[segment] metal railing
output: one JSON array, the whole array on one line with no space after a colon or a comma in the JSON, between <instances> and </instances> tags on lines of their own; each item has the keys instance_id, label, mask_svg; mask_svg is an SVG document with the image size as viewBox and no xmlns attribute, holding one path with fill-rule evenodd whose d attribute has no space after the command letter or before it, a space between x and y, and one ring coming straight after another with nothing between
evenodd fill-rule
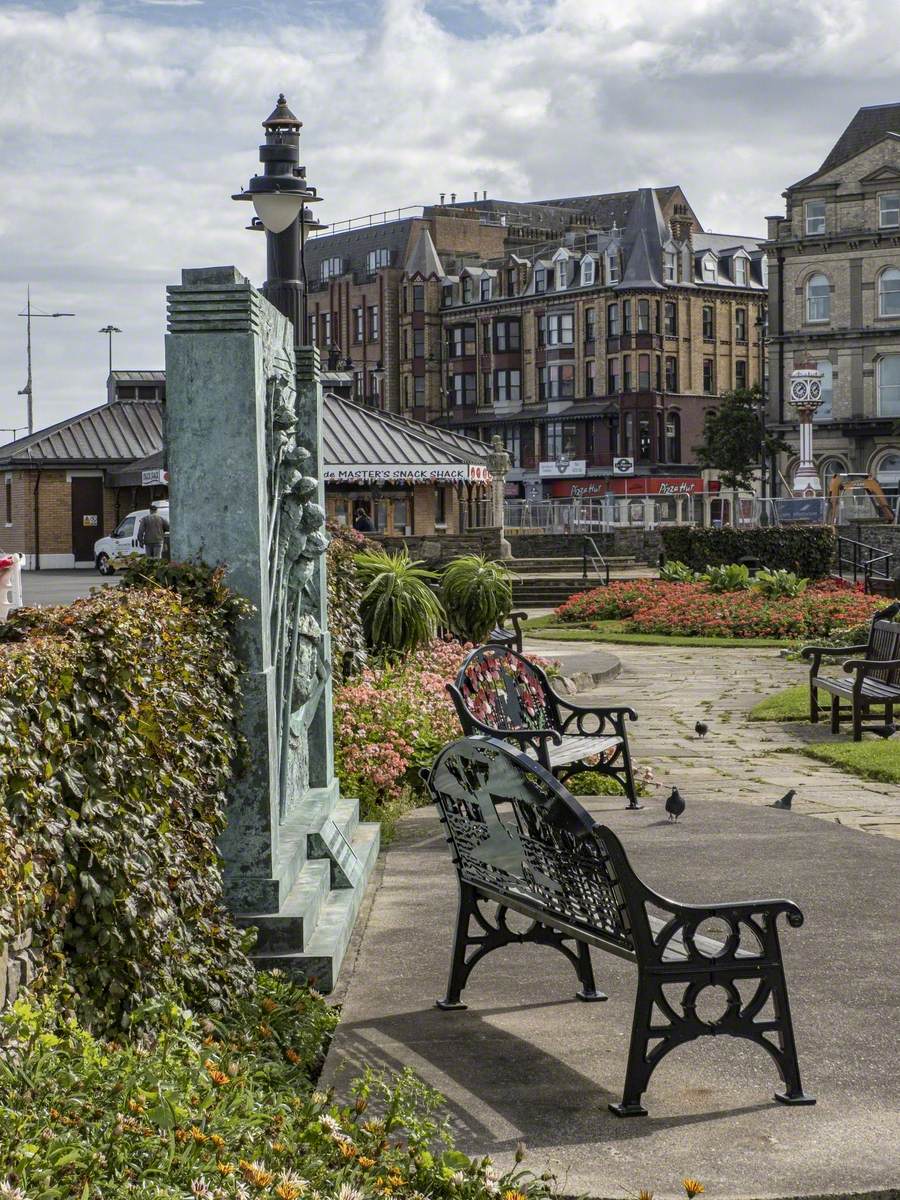
<instances>
[{"instance_id":1,"label":"metal railing","mask_svg":"<svg viewBox=\"0 0 900 1200\"><path fill-rule=\"evenodd\" d=\"M871 593L874 580L891 581L893 577L893 552L881 551L879 547L854 539L838 536L836 550L836 574L842 579L846 578L845 571L852 572L853 583L858 583L861 577L865 593Z\"/></svg>"},{"instance_id":2,"label":"metal railing","mask_svg":"<svg viewBox=\"0 0 900 1200\"><path fill-rule=\"evenodd\" d=\"M610 570L608 562L601 555L593 538L586 535L582 540L582 579L588 581L588 565L589 561L597 577L603 575L604 585L608 585L610 580Z\"/></svg>"},{"instance_id":3,"label":"metal railing","mask_svg":"<svg viewBox=\"0 0 900 1200\"><path fill-rule=\"evenodd\" d=\"M347 231L359 228L376 226L393 222L403 219L402 214L414 214L420 218L423 214L425 208L421 205L408 205L394 209L371 213L360 217L333 222L328 227L317 234L313 234L310 240L316 237L328 236L334 233Z\"/></svg>"}]
</instances>

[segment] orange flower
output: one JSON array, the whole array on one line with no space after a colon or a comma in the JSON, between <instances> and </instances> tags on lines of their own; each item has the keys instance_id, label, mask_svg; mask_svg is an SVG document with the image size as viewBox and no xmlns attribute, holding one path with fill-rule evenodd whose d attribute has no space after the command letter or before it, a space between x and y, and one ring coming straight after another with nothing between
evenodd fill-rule
<instances>
[{"instance_id":1,"label":"orange flower","mask_svg":"<svg viewBox=\"0 0 900 1200\"><path fill-rule=\"evenodd\" d=\"M285 1051L285 1058L291 1063L295 1065L301 1061L301 1057L297 1051L289 1047Z\"/></svg>"},{"instance_id":2,"label":"orange flower","mask_svg":"<svg viewBox=\"0 0 900 1200\"><path fill-rule=\"evenodd\" d=\"M508 1190L503 1193L503 1200L527 1200L525 1194L517 1190Z\"/></svg>"},{"instance_id":3,"label":"orange flower","mask_svg":"<svg viewBox=\"0 0 900 1200\"><path fill-rule=\"evenodd\" d=\"M215 1135L210 1135L209 1139L216 1150L222 1150L225 1146L225 1140L219 1135L213 1134Z\"/></svg>"},{"instance_id":4,"label":"orange flower","mask_svg":"<svg viewBox=\"0 0 900 1200\"><path fill-rule=\"evenodd\" d=\"M266 1022L261 1022L258 1028L261 1036L265 1038L271 1037L273 1030Z\"/></svg>"},{"instance_id":5,"label":"orange flower","mask_svg":"<svg viewBox=\"0 0 900 1200\"><path fill-rule=\"evenodd\" d=\"M214 1084L218 1086L226 1086L230 1081L229 1076L217 1068L210 1058L204 1061L204 1066Z\"/></svg>"},{"instance_id":6,"label":"orange flower","mask_svg":"<svg viewBox=\"0 0 900 1200\"><path fill-rule=\"evenodd\" d=\"M251 1163L241 1159L239 1163L239 1169L245 1181L261 1190L270 1186L275 1177L273 1172L268 1171L263 1164L257 1162Z\"/></svg>"},{"instance_id":7,"label":"orange flower","mask_svg":"<svg viewBox=\"0 0 900 1200\"><path fill-rule=\"evenodd\" d=\"M261 1006L264 1012L270 1014L277 1010L278 1006L276 1002L266 996L261 1002Z\"/></svg>"},{"instance_id":8,"label":"orange flower","mask_svg":"<svg viewBox=\"0 0 900 1200\"><path fill-rule=\"evenodd\" d=\"M367 1169L375 1166L377 1160L361 1155L358 1159L359 1165Z\"/></svg>"},{"instance_id":9,"label":"orange flower","mask_svg":"<svg viewBox=\"0 0 900 1200\"><path fill-rule=\"evenodd\" d=\"M207 1135L200 1129L196 1126L192 1126L190 1132L195 1142L202 1144L208 1140Z\"/></svg>"},{"instance_id":10,"label":"orange flower","mask_svg":"<svg viewBox=\"0 0 900 1200\"><path fill-rule=\"evenodd\" d=\"M233 1164L225 1162L217 1162L217 1168L219 1172L223 1177L227 1177L233 1174L235 1169Z\"/></svg>"},{"instance_id":11,"label":"orange flower","mask_svg":"<svg viewBox=\"0 0 900 1200\"><path fill-rule=\"evenodd\" d=\"M355 1146L350 1142L340 1141L338 1144L341 1154L346 1158L351 1158L356 1157L358 1152Z\"/></svg>"},{"instance_id":12,"label":"orange flower","mask_svg":"<svg viewBox=\"0 0 900 1200\"><path fill-rule=\"evenodd\" d=\"M689 1200L705 1191L704 1185L696 1179L688 1177L682 1180L682 1185Z\"/></svg>"}]
</instances>

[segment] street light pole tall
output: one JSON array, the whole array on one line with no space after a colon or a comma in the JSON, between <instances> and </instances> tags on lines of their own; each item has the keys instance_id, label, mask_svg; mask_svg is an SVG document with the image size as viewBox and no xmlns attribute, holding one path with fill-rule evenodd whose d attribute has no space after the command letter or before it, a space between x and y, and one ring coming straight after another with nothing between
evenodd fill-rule
<instances>
[{"instance_id":1,"label":"street light pole tall","mask_svg":"<svg viewBox=\"0 0 900 1200\"><path fill-rule=\"evenodd\" d=\"M266 232L267 248L267 278L262 290L266 297L294 326L296 345L303 345L307 338L303 249L309 232L326 227L317 222L306 205L322 199L307 182L305 167L299 163L299 150L301 122L289 109L284 95L280 93L275 109L263 123L265 142L258 150L263 173L252 178L246 190L232 197L237 200L252 200L259 221Z\"/></svg>"},{"instance_id":2,"label":"street light pole tall","mask_svg":"<svg viewBox=\"0 0 900 1200\"><path fill-rule=\"evenodd\" d=\"M26 309L18 315L27 319L27 380L24 388L18 390L18 395L27 395L27 419L28 433L32 434L34 427L34 412L32 362L32 331L31 326L32 318L50 318L71 317L76 314L69 312L54 312L50 313L36 312L32 309L29 284L27 291Z\"/></svg>"},{"instance_id":3,"label":"street light pole tall","mask_svg":"<svg viewBox=\"0 0 900 1200\"><path fill-rule=\"evenodd\" d=\"M112 339L114 334L123 332L121 329L111 324L106 325L97 332L108 335L109 351L109 373L111 376L112 370Z\"/></svg>"}]
</instances>

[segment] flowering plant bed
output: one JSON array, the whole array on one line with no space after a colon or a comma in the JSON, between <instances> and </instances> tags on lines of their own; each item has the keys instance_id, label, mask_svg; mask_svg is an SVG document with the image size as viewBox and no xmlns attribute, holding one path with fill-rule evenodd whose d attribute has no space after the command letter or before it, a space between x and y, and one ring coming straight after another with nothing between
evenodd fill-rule
<instances>
[{"instance_id":1,"label":"flowering plant bed","mask_svg":"<svg viewBox=\"0 0 900 1200\"><path fill-rule=\"evenodd\" d=\"M883 599L825 582L811 585L800 596L769 598L756 589L713 593L705 583L671 583L649 580L620 581L572 597L554 615L563 622L592 624L606 620L623 620L625 629L635 633L744 639L767 638L805 638L830 636L835 630L864 623L883 603Z\"/></svg>"}]
</instances>

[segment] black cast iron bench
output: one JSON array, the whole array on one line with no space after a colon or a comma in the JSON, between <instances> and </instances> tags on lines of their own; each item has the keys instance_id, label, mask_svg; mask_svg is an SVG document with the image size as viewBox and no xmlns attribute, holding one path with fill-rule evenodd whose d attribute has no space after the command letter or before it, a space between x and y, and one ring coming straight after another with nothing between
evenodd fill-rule
<instances>
[{"instance_id":1,"label":"black cast iron bench","mask_svg":"<svg viewBox=\"0 0 900 1200\"><path fill-rule=\"evenodd\" d=\"M594 771L617 780L629 801L628 808L638 808L625 721L638 719L634 710L626 706L585 706L568 701L555 692L542 668L511 648L486 645L473 649L464 661L454 684L447 684L465 735L480 733L514 742L564 782L579 772Z\"/></svg>"},{"instance_id":2,"label":"black cast iron bench","mask_svg":"<svg viewBox=\"0 0 900 1200\"><path fill-rule=\"evenodd\" d=\"M590 953L591 946L636 963L638 984L622 1102L608 1105L619 1116L647 1115L641 1100L657 1063L677 1046L703 1036L728 1035L748 1039L765 1049L775 1061L785 1088L774 1096L784 1104L814 1104L802 1089L777 926L780 914L795 928L804 923L800 908L784 899L702 905L680 904L656 894L633 873L617 835L594 820L552 775L532 759L499 740L479 737L461 739L444 748L424 777L448 835L459 879L459 906L447 995L436 1004L443 1009L465 1009L460 997L474 966L493 950L514 943L534 943L557 948L573 965L580 984L578 998L589 1002L608 999L596 988ZM696 1010L705 989L724 992L725 1009L716 1021L703 1019ZM510 910L532 921L526 932L515 932L506 921Z\"/></svg>"},{"instance_id":3,"label":"black cast iron bench","mask_svg":"<svg viewBox=\"0 0 900 1200\"><path fill-rule=\"evenodd\" d=\"M527 618L527 612L509 612L506 617L500 618L496 627L492 630L487 639L487 644L505 646L521 654L523 649L523 633L521 622ZM507 620L512 625L511 629L506 628Z\"/></svg>"},{"instance_id":4,"label":"black cast iron bench","mask_svg":"<svg viewBox=\"0 0 900 1200\"><path fill-rule=\"evenodd\" d=\"M874 613L867 642L856 646L835 647L807 646L802 651L802 656L810 660L810 723L818 723L820 708L817 694L820 689L830 694L831 728L833 733L839 733L841 713L851 715L854 741L860 741L863 730L884 733L892 725L894 704L900 705L900 623L895 619L900 611L900 602ZM843 679L820 675L821 665L824 658L844 658L843 670L854 679ZM882 706L884 710L884 725L864 725L863 721L873 706ZM863 654L861 659L847 658L853 654Z\"/></svg>"}]
</instances>

